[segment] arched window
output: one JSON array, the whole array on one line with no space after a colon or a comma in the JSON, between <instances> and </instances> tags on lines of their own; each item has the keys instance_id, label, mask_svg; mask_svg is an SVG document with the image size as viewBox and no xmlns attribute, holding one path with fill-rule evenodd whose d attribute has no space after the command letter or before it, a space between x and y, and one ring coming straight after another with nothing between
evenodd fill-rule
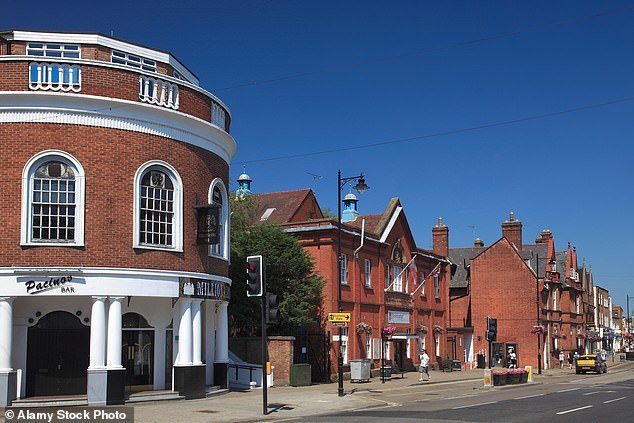
<instances>
[{"instance_id":1,"label":"arched window","mask_svg":"<svg viewBox=\"0 0 634 423\"><path fill-rule=\"evenodd\" d=\"M209 191L209 203L220 207L219 238L219 243L210 245L209 255L229 260L229 205L226 187L222 179L216 178L211 183Z\"/></svg>"},{"instance_id":2,"label":"arched window","mask_svg":"<svg viewBox=\"0 0 634 423\"><path fill-rule=\"evenodd\" d=\"M135 176L134 211L134 248L165 249L182 251L182 186L180 177L174 168L166 163L158 161L153 161L143 164Z\"/></svg>"},{"instance_id":3,"label":"arched window","mask_svg":"<svg viewBox=\"0 0 634 423\"><path fill-rule=\"evenodd\" d=\"M40 153L31 158L24 168L22 180L22 230L21 241L23 245L84 246L84 185L85 181L83 168L75 158L65 152L49 150Z\"/></svg>"}]
</instances>

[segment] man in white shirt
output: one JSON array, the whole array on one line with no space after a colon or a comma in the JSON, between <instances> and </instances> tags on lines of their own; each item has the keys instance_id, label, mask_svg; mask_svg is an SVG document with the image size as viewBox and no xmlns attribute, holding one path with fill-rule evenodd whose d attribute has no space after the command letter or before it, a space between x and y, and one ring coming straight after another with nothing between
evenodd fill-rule
<instances>
[{"instance_id":1,"label":"man in white shirt","mask_svg":"<svg viewBox=\"0 0 634 423\"><path fill-rule=\"evenodd\" d=\"M423 382L423 374L424 372L427 376L427 381L431 380L430 379L430 376L428 372L428 368L430 359L425 349L423 349L421 354L419 355L420 363L419 369L420 375L419 382Z\"/></svg>"}]
</instances>

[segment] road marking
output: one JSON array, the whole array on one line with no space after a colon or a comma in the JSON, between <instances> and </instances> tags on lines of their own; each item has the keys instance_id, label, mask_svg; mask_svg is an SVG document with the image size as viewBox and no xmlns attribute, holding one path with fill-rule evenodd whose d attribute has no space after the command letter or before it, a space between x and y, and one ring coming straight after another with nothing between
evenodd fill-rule
<instances>
[{"instance_id":1,"label":"road marking","mask_svg":"<svg viewBox=\"0 0 634 423\"><path fill-rule=\"evenodd\" d=\"M546 393L541 393L539 394L530 395L516 398L515 399L515 400L519 400L524 399L537 397L546 395L544 394Z\"/></svg>"},{"instance_id":2,"label":"road marking","mask_svg":"<svg viewBox=\"0 0 634 423\"><path fill-rule=\"evenodd\" d=\"M558 393L562 393L566 392L575 391L581 389L581 388L576 387L578 388L574 388L562 390L556 391Z\"/></svg>"},{"instance_id":3,"label":"road marking","mask_svg":"<svg viewBox=\"0 0 634 423\"><path fill-rule=\"evenodd\" d=\"M477 394L466 394L468 395L463 395L451 397L441 398L444 400L448 400L464 398L477 396Z\"/></svg>"},{"instance_id":4,"label":"road marking","mask_svg":"<svg viewBox=\"0 0 634 423\"><path fill-rule=\"evenodd\" d=\"M603 392L601 391L592 391L594 392L590 392L583 394L584 396L591 395Z\"/></svg>"},{"instance_id":5,"label":"road marking","mask_svg":"<svg viewBox=\"0 0 634 423\"><path fill-rule=\"evenodd\" d=\"M451 408L453 409L453 410L479 406L493 404L497 403L497 401L493 401L491 402L487 402L476 404L461 406Z\"/></svg>"},{"instance_id":6,"label":"road marking","mask_svg":"<svg viewBox=\"0 0 634 423\"><path fill-rule=\"evenodd\" d=\"M622 398L611 399L613 400L604 401L603 403L606 404L617 401L627 398L628 397L620 397Z\"/></svg>"},{"instance_id":7,"label":"road marking","mask_svg":"<svg viewBox=\"0 0 634 423\"><path fill-rule=\"evenodd\" d=\"M594 407L591 405L590 405L582 407L555 413L558 415L561 415L573 412L578 411L589 408Z\"/></svg>"}]
</instances>

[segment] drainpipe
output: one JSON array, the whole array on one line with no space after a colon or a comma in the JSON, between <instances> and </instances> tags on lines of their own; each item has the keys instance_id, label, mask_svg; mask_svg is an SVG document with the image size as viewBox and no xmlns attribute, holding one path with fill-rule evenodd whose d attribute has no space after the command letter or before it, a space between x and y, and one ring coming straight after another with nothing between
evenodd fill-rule
<instances>
[{"instance_id":1,"label":"drainpipe","mask_svg":"<svg viewBox=\"0 0 634 423\"><path fill-rule=\"evenodd\" d=\"M360 245L354 252L354 257L357 258L358 258L358 254L364 245L364 241L365 235L364 237L365 229L365 217L363 217L362 220L361 237L361 241Z\"/></svg>"}]
</instances>

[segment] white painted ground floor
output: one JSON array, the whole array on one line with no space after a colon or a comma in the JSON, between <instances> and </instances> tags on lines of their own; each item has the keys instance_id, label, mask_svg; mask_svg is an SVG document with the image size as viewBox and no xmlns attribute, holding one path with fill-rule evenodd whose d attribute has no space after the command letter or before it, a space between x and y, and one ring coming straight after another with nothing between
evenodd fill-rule
<instances>
[{"instance_id":1,"label":"white painted ground floor","mask_svg":"<svg viewBox=\"0 0 634 423\"><path fill-rule=\"evenodd\" d=\"M0 273L0 407L20 397L87 394L89 404L120 403L125 395L135 391L172 389L192 398L202 396L206 385L225 384L228 359L228 325L227 308L230 295L230 280L214 275L127 269L31 269L1 268Z\"/></svg>"}]
</instances>

